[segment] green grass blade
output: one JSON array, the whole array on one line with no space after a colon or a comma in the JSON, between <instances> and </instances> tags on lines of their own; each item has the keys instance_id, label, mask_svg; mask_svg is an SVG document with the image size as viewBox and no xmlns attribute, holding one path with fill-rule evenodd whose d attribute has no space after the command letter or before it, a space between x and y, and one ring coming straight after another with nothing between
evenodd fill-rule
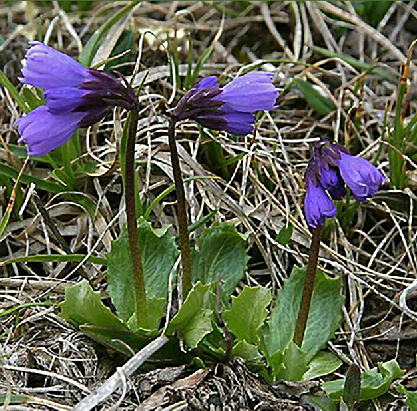
<instances>
[{"instance_id":1,"label":"green grass blade","mask_svg":"<svg viewBox=\"0 0 417 411\"><path fill-rule=\"evenodd\" d=\"M360 61L346 54L333 52L329 50L316 46L311 45L310 48L320 54L326 57L333 58L338 58L344 61L353 67L365 72L367 72L375 74L393 81L395 80L394 76L389 72L372 64Z\"/></svg>"},{"instance_id":2,"label":"green grass blade","mask_svg":"<svg viewBox=\"0 0 417 411\"><path fill-rule=\"evenodd\" d=\"M9 309L3 310L5 311L0 312L0 317L3 317L12 314L17 311L21 309L30 307L39 306L53 306L57 304L58 303L50 302L35 302L31 303L26 303L17 305Z\"/></svg>"},{"instance_id":3,"label":"green grass blade","mask_svg":"<svg viewBox=\"0 0 417 411\"><path fill-rule=\"evenodd\" d=\"M7 400L9 404L20 404L27 403L31 401L32 397L22 394L11 394L9 398L8 399L8 394L4 393L0 393L0 405L2 405L6 403Z\"/></svg>"},{"instance_id":4,"label":"green grass blade","mask_svg":"<svg viewBox=\"0 0 417 411\"><path fill-rule=\"evenodd\" d=\"M40 189L53 193L58 193L62 192L66 190L64 186L59 184L46 181L40 178L38 178L24 172L23 171L20 179L22 183L29 184L33 183ZM0 173L14 179L18 177L19 173L16 169L6 164L0 163Z\"/></svg>"},{"instance_id":5,"label":"green grass blade","mask_svg":"<svg viewBox=\"0 0 417 411\"><path fill-rule=\"evenodd\" d=\"M17 257L13 258L0 262L0 267L10 264L15 263L20 263L43 262L78 262L82 261L87 256L83 254L73 254L69 255L53 254L44 255L38 254L40 255L36 255ZM86 261L90 263L99 264L106 266L107 263L105 258L90 256Z\"/></svg>"},{"instance_id":6,"label":"green grass blade","mask_svg":"<svg viewBox=\"0 0 417 411\"><path fill-rule=\"evenodd\" d=\"M17 103L21 109L26 114L30 112L30 110L28 106L12 83L10 81L3 72L4 71L0 70L0 82L9 92L13 98Z\"/></svg>"},{"instance_id":7,"label":"green grass blade","mask_svg":"<svg viewBox=\"0 0 417 411\"><path fill-rule=\"evenodd\" d=\"M335 109L333 102L329 99L325 97L316 90L311 83L300 79L294 79L293 84L304 96L308 104L318 113L323 116L328 114Z\"/></svg>"},{"instance_id":8,"label":"green grass blade","mask_svg":"<svg viewBox=\"0 0 417 411\"><path fill-rule=\"evenodd\" d=\"M16 181L12 190L10 200L5 213L2 218L0 224L0 237L2 236L9 221L14 206L18 188L23 172L26 167L29 157L27 157L17 177Z\"/></svg>"},{"instance_id":9,"label":"green grass blade","mask_svg":"<svg viewBox=\"0 0 417 411\"><path fill-rule=\"evenodd\" d=\"M130 3L124 7L115 14L95 32L84 47L83 50L78 59L80 63L87 67L89 67L103 39L106 34L113 26L115 24L134 8L142 0L135 0Z\"/></svg>"},{"instance_id":10,"label":"green grass blade","mask_svg":"<svg viewBox=\"0 0 417 411\"><path fill-rule=\"evenodd\" d=\"M151 213L157 204L161 202L165 197L175 190L175 186L176 185L172 184L155 198L146 210L143 216L146 221L149 219ZM192 177L184 179L184 183L186 183L194 180L215 179L220 179L220 177L212 176L194 176L196 177Z\"/></svg>"},{"instance_id":11,"label":"green grass blade","mask_svg":"<svg viewBox=\"0 0 417 411\"><path fill-rule=\"evenodd\" d=\"M196 78L198 77L201 70L203 66L206 61L210 56L212 53L214 49L214 45L212 43L203 53L197 61L197 62L190 78L189 84L191 84L191 86L196 83Z\"/></svg>"}]
</instances>

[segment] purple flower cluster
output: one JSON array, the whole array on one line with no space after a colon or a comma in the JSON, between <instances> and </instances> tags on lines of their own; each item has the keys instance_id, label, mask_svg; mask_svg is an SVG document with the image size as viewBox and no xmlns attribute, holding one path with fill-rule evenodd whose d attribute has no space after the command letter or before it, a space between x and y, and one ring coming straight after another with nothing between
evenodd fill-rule
<instances>
[{"instance_id":1,"label":"purple flower cluster","mask_svg":"<svg viewBox=\"0 0 417 411\"><path fill-rule=\"evenodd\" d=\"M215 76L206 77L192 87L189 91L180 101L175 109L171 113L173 117L179 120L192 119L204 126L216 130L223 130L236 135L243 136L252 132L255 119L254 112L262 110L273 110L279 91L272 83L273 74L266 72L251 72L233 80L224 87L220 87Z\"/></svg>"},{"instance_id":2,"label":"purple flower cluster","mask_svg":"<svg viewBox=\"0 0 417 411\"><path fill-rule=\"evenodd\" d=\"M103 118L110 108L117 106L132 109L136 103L136 97L132 88L126 83L122 84L118 79L102 71L85 67L68 56L40 42L31 42L32 46L28 51L26 57L26 65L22 70L21 82L44 90L45 105L39 107L17 121L20 137L19 141L27 144L29 155L41 156L55 149L71 138L75 131L79 128L88 127Z\"/></svg>"},{"instance_id":3,"label":"purple flower cluster","mask_svg":"<svg viewBox=\"0 0 417 411\"><path fill-rule=\"evenodd\" d=\"M326 218L331 218L335 216L336 212L336 207L332 200L337 200L343 198L346 194L345 184L349 187L356 199L360 201L365 201L379 190L380 185L385 182L385 178L378 169L365 159L355 156L349 155L345 148L335 143L324 142L316 146L312 153L305 175L305 183L307 192L305 199L305 212L308 225L313 228L324 224Z\"/></svg>"}]
</instances>

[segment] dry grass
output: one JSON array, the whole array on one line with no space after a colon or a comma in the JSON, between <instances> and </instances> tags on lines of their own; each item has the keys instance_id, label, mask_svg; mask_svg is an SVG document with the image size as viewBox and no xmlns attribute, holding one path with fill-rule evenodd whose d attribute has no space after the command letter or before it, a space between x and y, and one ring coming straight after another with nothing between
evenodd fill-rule
<instances>
[{"instance_id":1,"label":"dry grass","mask_svg":"<svg viewBox=\"0 0 417 411\"><path fill-rule=\"evenodd\" d=\"M251 260L247 277L248 284L260 283L278 289L295 264L306 264L310 234L303 215L303 175L308 157L309 144L324 136L346 145L372 161L382 143L383 148L379 163L381 169L389 178L389 166L383 132L384 111L395 99L396 82L363 73L340 59L319 57L309 46L316 45L369 62L373 60L397 78L414 35L417 15L410 2L395 2L377 28L372 28L357 15L351 2L319 2L253 2L245 6L224 2L213 5L197 2L142 3L124 24L137 38L148 30L158 37L147 34L130 56L128 70L133 69L138 50L142 58L136 62L141 71L133 83L139 84L145 69L149 71L141 97L141 120L137 137L136 158L149 166L140 168L142 197L151 201L172 182L164 109L180 96L170 81L166 53L159 43L177 31L180 57L186 63L188 33L194 37L195 56L199 56L216 37L215 50L202 74L235 75L245 65L264 59L282 60L267 67L275 67L277 85L284 87L294 78L309 79L337 108L325 117L317 116L294 87L281 98L277 109L262 116L255 134L235 141L223 133L210 135L230 157L245 154L228 172L213 179L193 180L186 185L192 221L218 208L217 220L234 220L242 232L251 232L249 239ZM416 280L417 269L415 208L417 172L415 162L407 158L410 187L401 192L385 187L381 194L359 208L351 226L345 231L336 219L327 233L320 260L320 267L330 275L343 275L347 300L344 321L331 346L348 363L353 359L365 368L395 357L408 371L407 380L410 387L416 384L414 342L417 337L416 314L400 307L400 295L409 286L408 305L411 310L416 299L411 286ZM7 410L68 409L108 377L116 365L106 351L63 321L54 307L32 306L1 317L0 361L0 392L28 394L38 398L32 405L8 405ZM73 252L103 256L117 236L125 219L121 194L121 178L116 155L124 117L117 110L113 116L85 133L85 157L98 165L79 187L99 204L97 215L93 220L81 206L58 195L50 195L35 188L57 227ZM0 3L0 25L4 43L0 45L0 61L14 84L28 42L39 32L52 44L76 56L82 43L124 2L111 3L97 2L87 13L65 12L55 3L16 2L11 7L4 2ZM92 264L72 265L66 263L18 264L2 267L0 282L0 309L4 310L21 304L63 300L65 284L78 282L83 274L98 288L105 289L101 266ZM241 409L264 409L261 404L289 409L297 395L288 394L280 406L277 391L265 386L264 398L257 390L259 382L239 363L206 374L196 392L185 386L171 391L168 403L177 405L176 409L202 409L204 394L217 396L210 409ZM24 185L23 193L27 204L20 217L9 224L1 245L1 260L29 254L66 253L51 235L33 200L31 187ZM215 176L216 172L201 154L207 141L200 138L195 124L185 123L180 126L180 154L184 177ZM136 381L148 378L142 375L126 382L123 398L115 394L102 409L133 410L157 386L169 384L191 373L183 370L171 381L154 379L147 391ZM0 90L0 135L6 143L16 143L17 137L13 123L21 113L4 88ZM157 206L152 217L157 225L173 222L174 211L171 197ZM289 222L295 226L292 241L284 247L275 241L276 233ZM18 167L22 161L1 146L0 161ZM31 165L29 171L40 178L47 178L47 169ZM107 57L112 44L107 44L100 50L98 60ZM238 17L220 13L223 7L242 12ZM239 377L245 378L247 390L232 392L240 384ZM410 81L416 85L417 71L412 65ZM365 83L358 96L353 90L363 79ZM411 98L409 113L415 113L415 103ZM49 399L50 405L41 405L41 399ZM3 190L2 199L4 208L7 203ZM387 409L375 403L375 409Z\"/></svg>"}]
</instances>

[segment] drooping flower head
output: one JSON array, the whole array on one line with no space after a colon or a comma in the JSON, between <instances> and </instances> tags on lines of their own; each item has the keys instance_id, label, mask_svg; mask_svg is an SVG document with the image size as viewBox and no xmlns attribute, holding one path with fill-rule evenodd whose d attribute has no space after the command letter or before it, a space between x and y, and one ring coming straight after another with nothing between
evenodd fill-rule
<instances>
[{"instance_id":1,"label":"drooping flower head","mask_svg":"<svg viewBox=\"0 0 417 411\"><path fill-rule=\"evenodd\" d=\"M28 154L36 156L44 155L58 147L71 138L74 133L78 128L87 127L102 119L112 107L119 106L130 110L136 105L136 99L134 91L126 82L122 82L111 75L102 71L85 67L70 57L40 42L31 42L32 46L26 54L26 66L22 68L21 82L44 90L45 105L40 106L16 122L21 137L19 141L27 144Z\"/></svg>"},{"instance_id":2,"label":"drooping flower head","mask_svg":"<svg viewBox=\"0 0 417 411\"><path fill-rule=\"evenodd\" d=\"M251 72L233 80L224 87L220 87L215 76L206 77L192 87L186 95L181 99L176 108L170 114L178 120L192 119L204 126L216 130L223 130L235 135L244 136L252 131L255 120L254 112L264 110L273 110L279 91L272 83L273 73L263 72Z\"/></svg>"},{"instance_id":3,"label":"drooping flower head","mask_svg":"<svg viewBox=\"0 0 417 411\"><path fill-rule=\"evenodd\" d=\"M326 187L321 184L320 173L322 176L327 188L329 187L328 183L333 183L334 179L334 175L329 171L322 174L321 173L320 157L313 152L305 174L306 195L305 202L305 212L308 225L315 228L319 225L324 225L325 219L334 217L336 214L336 207L326 191Z\"/></svg>"},{"instance_id":4,"label":"drooping flower head","mask_svg":"<svg viewBox=\"0 0 417 411\"><path fill-rule=\"evenodd\" d=\"M323 225L326 218L331 218L335 216L336 212L336 207L331 199L336 200L343 198L346 194L345 184L349 187L356 199L360 201L365 201L379 190L380 185L384 183L385 179L383 175L378 169L365 159L355 156L349 155L346 149L338 144L326 142L316 145L312 153L305 175L305 183L307 191L305 201L305 211L307 222L309 226L315 228L319 225Z\"/></svg>"}]
</instances>

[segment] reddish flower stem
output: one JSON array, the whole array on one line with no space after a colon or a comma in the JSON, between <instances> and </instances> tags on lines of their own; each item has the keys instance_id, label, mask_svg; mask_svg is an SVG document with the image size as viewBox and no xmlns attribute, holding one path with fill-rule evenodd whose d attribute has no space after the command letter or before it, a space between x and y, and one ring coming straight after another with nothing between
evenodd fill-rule
<instances>
[{"instance_id":1,"label":"reddish flower stem","mask_svg":"<svg viewBox=\"0 0 417 411\"><path fill-rule=\"evenodd\" d=\"M313 229L313 231L306 276L300 307L296 324L293 341L301 348L305 332L314 287L314 283L317 266L321 240L322 226L319 225L317 228Z\"/></svg>"},{"instance_id":2,"label":"reddish flower stem","mask_svg":"<svg viewBox=\"0 0 417 411\"><path fill-rule=\"evenodd\" d=\"M188 217L186 204L185 193L182 176L178 154L175 137L175 131L176 119L170 117L168 129L168 136L175 187L176 187L177 205L177 211L178 227L183 275L182 276L182 291L184 301L191 288L191 262L190 243L188 229Z\"/></svg>"},{"instance_id":3,"label":"reddish flower stem","mask_svg":"<svg viewBox=\"0 0 417 411\"><path fill-rule=\"evenodd\" d=\"M135 151L135 143L138 120L138 110L136 108L131 110L131 118L129 132L126 145L125 183L125 198L127 221L127 227L131 257L133 266L135 285L135 301L136 307L135 311L137 326L145 329L147 325L147 303L144 279L141 252L138 235L136 211L135 180L135 161L134 157Z\"/></svg>"}]
</instances>

